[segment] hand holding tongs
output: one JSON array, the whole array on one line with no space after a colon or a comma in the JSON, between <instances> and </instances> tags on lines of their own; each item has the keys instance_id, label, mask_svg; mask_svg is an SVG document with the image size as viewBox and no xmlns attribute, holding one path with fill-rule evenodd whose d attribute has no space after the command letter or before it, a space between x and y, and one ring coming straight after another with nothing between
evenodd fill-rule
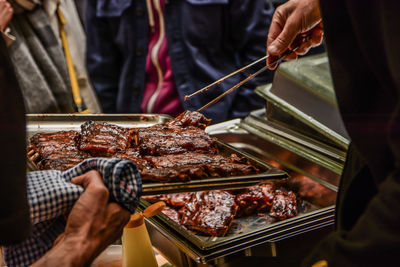
<instances>
[{"instance_id":1,"label":"hand holding tongs","mask_svg":"<svg viewBox=\"0 0 400 267\"><path fill-rule=\"evenodd\" d=\"M302 43L307 42L311 37L307 34L302 34L294 40L295 48L291 50L289 49L282 54L281 56L271 63L263 67L254 73L249 75L249 76L226 91L196 111L201 111L216 103L217 102L226 95L230 93L240 86L261 73L267 70L271 66L277 63L281 60L286 56L295 51L299 48ZM185 101L194 96L209 90L212 87L223 82L223 81L232 76L247 69L260 62L267 59L269 55L263 57L223 77L216 81L193 93L185 96Z\"/></svg>"}]
</instances>

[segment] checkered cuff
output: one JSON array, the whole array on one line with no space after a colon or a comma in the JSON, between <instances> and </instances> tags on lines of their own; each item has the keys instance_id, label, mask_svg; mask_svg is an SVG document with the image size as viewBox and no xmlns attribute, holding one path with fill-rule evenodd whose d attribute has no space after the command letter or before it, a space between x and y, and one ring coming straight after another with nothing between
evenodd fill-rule
<instances>
[{"instance_id":1,"label":"checkered cuff","mask_svg":"<svg viewBox=\"0 0 400 267\"><path fill-rule=\"evenodd\" d=\"M56 171L45 171L31 172L27 174L28 201L29 201L31 219L33 226L32 232L26 241L20 244L3 248L4 259L8 266L27 266L33 263L46 253L51 248L56 237L64 231L65 225L64 215L68 214L77 200L84 190L81 186L75 185L70 182L73 177L79 176L91 170L95 170L99 171L110 194L111 200L117 202L128 210L133 213L138 204L141 193L142 187L140 176L136 167L132 162L120 159L100 158L94 158L86 160L75 167L64 172Z\"/></svg>"}]
</instances>

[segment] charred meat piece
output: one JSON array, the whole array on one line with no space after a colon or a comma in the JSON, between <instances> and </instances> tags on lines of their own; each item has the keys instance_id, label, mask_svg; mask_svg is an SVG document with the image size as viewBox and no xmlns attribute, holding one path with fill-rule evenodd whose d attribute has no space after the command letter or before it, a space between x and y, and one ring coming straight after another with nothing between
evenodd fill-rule
<instances>
[{"instance_id":1,"label":"charred meat piece","mask_svg":"<svg viewBox=\"0 0 400 267\"><path fill-rule=\"evenodd\" d=\"M79 150L77 145L80 137L79 133L75 131L61 131L53 133L39 133L30 138L30 151L28 153L28 157L32 158L31 150L36 153L34 161L35 165L40 169L45 170L50 170L50 169L63 171L73 167L81 162L85 159L90 158L90 154Z\"/></svg>"},{"instance_id":2,"label":"charred meat piece","mask_svg":"<svg viewBox=\"0 0 400 267\"><path fill-rule=\"evenodd\" d=\"M249 163L248 164L232 163L231 157L227 158L220 155L196 153L190 153L174 155L168 155L160 157L145 157L156 168L147 170L142 176L144 175L145 179L150 180L157 180L160 173L167 176L168 181L177 180L184 181L192 179L198 179L210 177L223 177L253 174L260 171ZM238 158L235 154L235 159Z\"/></svg>"},{"instance_id":3,"label":"charred meat piece","mask_svg":"<svg viewBox=\"0 0 400 267\"><path fill-rule=\"evenodd\" d=\"M169 206L173 208L180 208L184 206L191 198L193 194L192 192L186 192L182 193L164 194L162 194L147 196L141 197L151 203L155 203L159 201L163 201Z\"/></svg>"},{"instance_id":4,"label":"charred meat piece","mask_svg":"<svg viewBox=\"0 0 400 267\"><path fill-rule=\"evenodd\" d=\"M216 164L222 162L228 162L229 160L220 155L209 154L195 153L190 152L190 153L181 154L175 155L167 155L160 157L145 157L155 166L161 168L173 168L183 166L193 165L197 165Z\"/></svg>"},{"instance_id":5,"label":"charred meat piece","mask_svg":"<svg viewBox=\"0 0 400 267\"><path fill-rule=\"evenodd\" d=\"M197 127L201 129L205 129L211 122L211 119L206 118L204 115L196 111L185 111L179 115L175 118L165 123L165 125L172 126L178 126L182 127L193 126Z\"/></svg>"},{"instance_id":6,"label":"charred meat piece","mask_svg":"<svg viewBox=\"0 0 400 267\"><path fill-rule=\"evenodd\" d=\"M264 184L250 187L245 192L237 194L235 198L235 202L239 207L238 213L237 213L236 217L246 216L257 213L264 213L269 211L272 205L272 201L274 198L274 190L272 184L266 183L268 184Z\"/></svg>"},{"instance_id":7,"label":"charred meat piece","mask_svg":"<svg viewBox=\"0 0 400 267\"><path fill-rule=\"evenodd\" d=\"M124 151L118 152L113 155L113 157L125 159L131 161L137 166L138 170L142 170L146 168L150 168L153 166L147 160L142 157L137 148L129 148Z\"/></svg>"},{"instance_id":8,"label":"charred meat piece","mask_svg":"<svg viewBox=\"0 0 400 267\"><path fill-rule=\"evenodd\" d=\"M190 200L179 212L181 215L181 223L187 228L198 231L211 236L223 236L227 233L236 213L238 208L235 202L234 196L226 191L217 190L213 191L195 192Z\"/></svg>"},{"instance_id":9,"label":"charred meat piece","mask_svg":"<svg viewBox=\"0 0 400 267\"><path fill-rule=\"evenodd\" d=\"M167 182L178 181L189 181L192 179L196 179L207 178L208 174L205 172L203 167L198 165L189 165L185 166L181 166L173 168L159 168L155 167L141 170L141 177L143 181Z\"/></svg>"},{"instance_id":10,"label":"charred meat piece","mask_svg":"<svg viewBox=\"0 0 400 267\"><path fill-rule=\"evenodd\" d=\"M274 198L272 202L272 206L269 214L270 216L279 220L283 220L289 218L297 216L298 213L296 195L291 191L285 191L277 190L276 189Z\"/></svg>"},{"instance_id":11,"label":"charred meat piece","mask_svg":"<svg viewBox=\"0 0 400 267\"><path fill-rule=\"evenodd\" d=\"M214 140L202 130L192 126L186 128L176 127L169 127L162 125L156 125L148 128L143 128L138 130L138 141L139 149L142 155L153 155L155 156L173 154L179 154L191 151L197 151L211 153L215 153L219 151Z\"/></svg>"},{"instance_id":12,"label":"charred meat piece","mask_svg":"<svg viewBox=\"0 0 400 267\"><path fill-rule=\"evenodd\" d=\"M89 121L81 125L81 137L79 145L80 149L88 152L94 156L109 156L119 151L123 151L129 147L133 138L135 134L135 130L121 127L112 124Z\"/></svg>"},{"instance_id":13,"label":"charred meat piece","mask_svg":"<svg viewBox=\"0 0 400 267\"><path fill-rule=\"evenodd\" d=\"M162 210L162 214L163 213L175 222L180 225L180 217L178 211L174 209L167 206Z\"/></svg>"}]
</instances>

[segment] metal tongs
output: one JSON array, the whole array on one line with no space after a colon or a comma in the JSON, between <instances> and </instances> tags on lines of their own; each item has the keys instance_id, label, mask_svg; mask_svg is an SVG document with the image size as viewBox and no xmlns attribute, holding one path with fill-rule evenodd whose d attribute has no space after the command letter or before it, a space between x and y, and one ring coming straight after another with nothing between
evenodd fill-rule
<instances>
[{"instance_id":1,"label":"metal tongs","mask_svg":"<svg viewBox=\"0 0 400 267\"><path fill-rule=\"evenodd\" d=\"M284 52L281 56L271 63L263 67L254 73L250 75L211 101L196 111L201 111L218 102L222 98L236 89L251 79L255 77L261 73L267 70L271 66L272 66L280 61L286 56L295 51L299 48L301 44L309 40L310 36L307 34L303 34L298 36L294 42L296 45L294 49L289 49ZM223 82L223 81L232 76L247 69L260 62L267 59L270 55L267 55L227 75L212 83L193 93L189 95L186 95L184 99L185 101L194 96L209 90L212 87Z\"/></svg>"}]
</instances>

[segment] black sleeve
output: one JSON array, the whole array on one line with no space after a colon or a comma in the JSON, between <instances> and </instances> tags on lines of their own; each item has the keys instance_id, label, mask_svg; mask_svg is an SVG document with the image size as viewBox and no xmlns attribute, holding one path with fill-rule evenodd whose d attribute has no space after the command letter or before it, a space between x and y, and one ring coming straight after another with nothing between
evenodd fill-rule
<instances>
[{"instance_id":1,"label":"black sleeve","mask_svg":"<svg viewBox=\"0 0 400 267\"><path fill-rule=\"evenodd\" d=\"M20 242L26 238L30 231L30 221L27 201L25 171L26 173L26 158L25 147L26 143L25 126L25 112L23 100L21 93L7 50L4 39L0 37L0 138L2 141L0 148L0 245L8 245Z\"/></svg>"},{"instance_id":2,"label":"black sleeve","mask_svg":"<svg viewBox=\"0 0 400 267\"><path fill-rule=\"evenodd\" d=\"M336 217L336 230L320 243L304 263L304 266L310 266L318 260L327 260L329 266L398 266L398 253L400 246L400 93L400 37L398 33L400 28L399 1L361 0L320 0L331 70L342 117L352 141L339 189Z\"/></svg>"}]
</instances>

